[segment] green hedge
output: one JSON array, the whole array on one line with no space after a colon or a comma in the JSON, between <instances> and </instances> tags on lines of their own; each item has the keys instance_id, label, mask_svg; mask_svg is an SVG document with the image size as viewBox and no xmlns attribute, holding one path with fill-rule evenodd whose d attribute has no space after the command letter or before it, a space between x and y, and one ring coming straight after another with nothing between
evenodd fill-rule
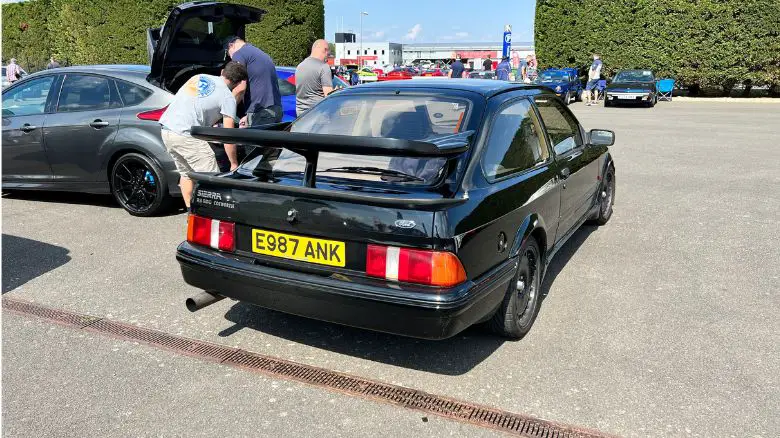
<instances>
[{"instance_id":1,"label":"green hedge","mask_svg":"<svg viewBox=\"0 0 780 438\"><path fill-rule=\"evenodd\" d=\"M26 2L2 5L3 60L16 57L23 67L33 70L43 68L52 54L71 64L105 64L122 63L147 64L148 60L146 45L146 28L162 26L170 10L183 0L30 0ZM307 56L314 40L324 36L324 6L322 0L239 0L234 2L260 7L268 12L260 23L248 26L247 39L268 53L278 65L295 65ZM22 30L22 23L27 23L26 30Z\"/></svg>"},{"instance_id":2,"label":"green hedge","mask_svg":"<svg viewBox=\"0 0 780 438\"><path fill-rule=\"evenodd\" d=\"M537 0L535 25L535 45L537 57L541 67L586 66L590 64L590 55L595 52L601 54L607 75L611 75L617 70L627 68L648 68L654 70L658 77L673 77L683 84L692 88L721 87L728 93L736 83L773 86L776 90L780 82L780 0L614 0Z\"/></svg>"}]
</instances>

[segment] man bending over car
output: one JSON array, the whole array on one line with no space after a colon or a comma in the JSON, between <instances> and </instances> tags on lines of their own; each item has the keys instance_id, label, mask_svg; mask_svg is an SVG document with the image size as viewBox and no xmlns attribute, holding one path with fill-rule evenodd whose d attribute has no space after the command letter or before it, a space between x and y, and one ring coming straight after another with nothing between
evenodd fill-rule
<instances>
[{"instance_id":1,"label":"man bending over car","mask_svg":"<svg viewBox=\"0 0 780 438\"><path fill-rule=\"evenodd\" d=\"M248 75L245 65L235 62L229 62L222 71L220 76L200 74L194 76L181 87L160 119L162 130L162 139L180 174L180 185L185 204L189 210L194 183L188 177L188 172L220 172L216 157L208 142L193 138L190 134L191 126L210 127L221 121L225 128L234 128L238 121L236 113L237 103L243 96ZM235 144L224 144L225 151L230 161L231 171L238 167L237 149Z\"/></svg>"}]
</instances>

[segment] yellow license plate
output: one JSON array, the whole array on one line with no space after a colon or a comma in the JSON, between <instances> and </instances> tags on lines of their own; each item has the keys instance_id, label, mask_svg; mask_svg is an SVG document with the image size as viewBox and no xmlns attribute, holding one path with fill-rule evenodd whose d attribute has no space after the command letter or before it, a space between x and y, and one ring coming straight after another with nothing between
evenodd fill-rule
<instances>
[{"instance_id":1,"label":"yellow license plate","mask_svg":"<svg viewBox=\"0 0 780 438\"><path fill-rule=\"evenodd\" d=\"M252 229L252 249L255 253L325 265L341 267L345 266L345 242L311 238L302 236L285 234L258 229Z\"/></svg>"}]
</instances>

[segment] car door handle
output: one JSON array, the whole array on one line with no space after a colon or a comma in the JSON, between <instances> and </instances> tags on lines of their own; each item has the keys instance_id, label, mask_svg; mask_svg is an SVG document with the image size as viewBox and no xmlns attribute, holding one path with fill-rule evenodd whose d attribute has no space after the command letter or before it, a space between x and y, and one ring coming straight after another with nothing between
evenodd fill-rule
<instances>
[{"instance_id":1,"label":"car door handle","mask_svg":"<svg viewBox=\"0 0 780 438\"><path fill-rule=\"evenodd\" d=\"M37 129L37 126L34 126L29 124L25 124L19 129L22 131L26 133L32 132L33 130Z\"/></svg>"},{"instance_id":2,"label":"car door handle","mask_svg":"<svg viewBox=\"0 0 780 438\"><path fill-rule=\"evenodd\" d=\"M109 122L105 122L100 120L101 119L98 119L88 124L92 127L97 129L109 126Z\"/></svg>"},{"instance_id":3,"label":"car door handle","mask_svg":"<svg viewBox=\"0 0 780 438\"><path fill-rule=\"evenodd\" d=\"M561 168L560 174L563 179L566 179L570 176L571 172L569 168L567 167L562 169Z\"/></svg>"}]
</instances>

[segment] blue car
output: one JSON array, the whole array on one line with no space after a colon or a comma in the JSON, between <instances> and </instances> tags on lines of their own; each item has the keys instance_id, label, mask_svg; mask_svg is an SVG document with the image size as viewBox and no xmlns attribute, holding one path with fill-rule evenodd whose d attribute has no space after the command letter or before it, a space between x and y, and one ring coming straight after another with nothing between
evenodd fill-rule
<instances>
[{"instance_id":1,"label":"blue car","mask_svg":"<svg viewBox=\"0 0 780 438\"><path fill-rule=\"evenodd\" d=\"M568 105L572 100L577 101L581 100L581 96L583 91L583 87L578 77L577 69L573 68L564 68L560 69L548 69L541 72L538 76L535 82L549 88Z\"/></svg>"},{"instance_id":2,"label":"blue car","mask_svg":"<svg viewBox=\"0 0 780 438\"><path fill-rule=\"evenodd\" d=\"M276 68L283 109L283 117L282 122L288 122L296 119L295 72L295 67L281 67L277 66ZM345 88L349 86L347 83L337 76L333 75L333 88L340 87Z\"/></svg>"}]
</instances>

